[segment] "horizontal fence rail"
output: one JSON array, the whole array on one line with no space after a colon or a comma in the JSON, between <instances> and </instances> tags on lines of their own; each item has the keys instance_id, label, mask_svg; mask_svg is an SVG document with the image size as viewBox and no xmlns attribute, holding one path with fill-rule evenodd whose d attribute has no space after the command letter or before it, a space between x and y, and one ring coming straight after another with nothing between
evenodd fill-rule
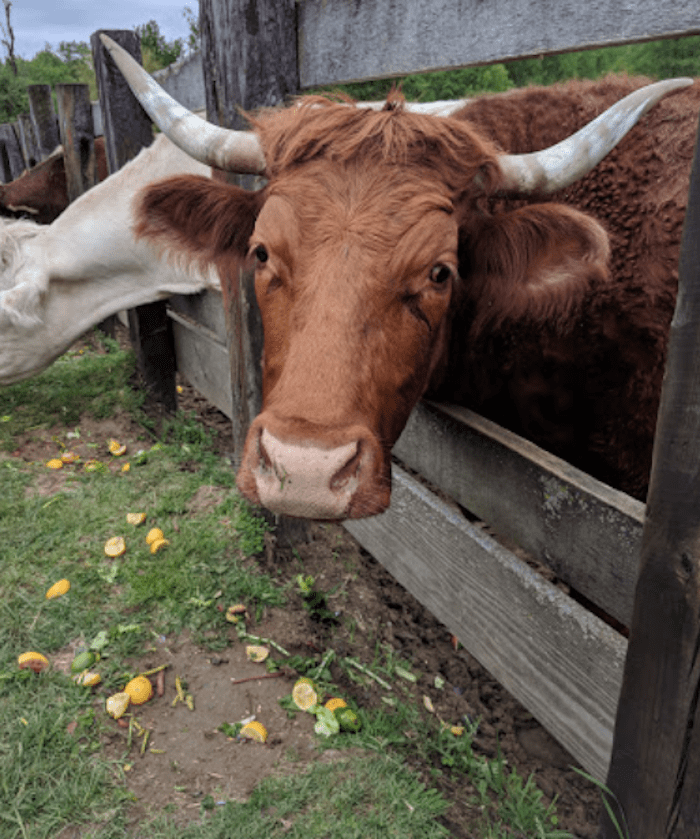
<instances>
[{"instance_id":1,"label":"horizontal fence rail","mask_svg":"<svg viewBox=\"0 0 700 839\"><path fill-rule=\"evenodd\" d=\"M559 0L432 0L428 3L392 1L371 3L342 0L305 0L298 4L299 77L302 88L464 66L468 66L659 38L700 33L700 7L690 0L668 3L647 0L625 3L618 0L593 0L589 3Z\"/></svg>"}]
</instances>

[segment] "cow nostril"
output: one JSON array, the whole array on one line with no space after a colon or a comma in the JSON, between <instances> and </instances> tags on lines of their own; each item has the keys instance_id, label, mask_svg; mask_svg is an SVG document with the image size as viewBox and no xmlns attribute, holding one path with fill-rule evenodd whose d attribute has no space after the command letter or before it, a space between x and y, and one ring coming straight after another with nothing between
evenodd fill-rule
<instances>
[{"instance_id":1,"label":"cow nostril","mask_svg":"<svg viewBox=\"0 0 700 839\"><path fill-rule=\"evenodd\" d=\"M362 465L362 442L358 440L354 453L339 470L337 470L331 478L329 486L332 491L338 491L344 488L351 479L359 477L359 473Z\"/></svg>"}]
</instances>

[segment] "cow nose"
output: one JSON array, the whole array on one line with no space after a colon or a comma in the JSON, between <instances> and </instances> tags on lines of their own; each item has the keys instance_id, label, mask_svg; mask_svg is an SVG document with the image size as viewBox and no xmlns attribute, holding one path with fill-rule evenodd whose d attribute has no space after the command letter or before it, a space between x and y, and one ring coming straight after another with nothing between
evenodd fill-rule
<instances>
[{"instance_id":1,"label":"cow nose","mask_svg":"<svg viewBox=\"0 0 700 839\"><path fill-rule=\"evenodd\" d=\"M370 432L350 434L350 440L340 445L328 447L313 439L300 442L290 442L261 424L251 428L252 439L247 440L246 451L238 478L238 485L243 494L276 513L303 518L333 520L370 515L380 512L388 506L389 498L388 481L382 475L380 447Z\"/></svg>"}]
</instances>

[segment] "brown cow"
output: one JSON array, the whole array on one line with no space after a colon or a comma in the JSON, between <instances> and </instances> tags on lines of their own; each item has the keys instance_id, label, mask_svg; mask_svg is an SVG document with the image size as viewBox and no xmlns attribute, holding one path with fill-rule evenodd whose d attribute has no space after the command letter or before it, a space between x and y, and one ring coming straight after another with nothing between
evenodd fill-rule
<instances>
[{"instance_id":1,"label":"brown cow","mask_svg":"<svg viewBox=\"0 0 700 839\"><path fill-rule=\"evenodd\" d=\"M264 323L263 410L250 427L237 484L246 497L285 514L322 518L361 517L383 511L390 500L389 452L416 401L425 393L476 407L623 489L644 494L668 327L675 294L678 239L700 96L697 85L660 104L590 177L584 177L623 135L607 138L625 110L628 129L651 106L646 91L627 99L574 137L569 136L644 81L623 79L520 92L473 102L453 119L410 114L395 94L381 113L312 97L294 107L253 117L254 136L188 123L184 109L174 106L167 117L150 80L129 77L133 89L170 137L205 162L225 168L226 158L235 157L237 171L264 171L270 182L260 193L199 179L179 178L145 188L137 233L200 261L214 262L224 284L234 282L247 249L256 264L256 292ZM528 152L561 143L533 156Z\"/></svg>"},{"instance_id":2,"label":"brown cow","mask_svg":"<svg viewBox=\"0 0 700 839\"><path fill-rule=\"evenodd\" d=\"M50 156L7 184L0 184L0 215L15 217L26 216L40 224L50 224L65 210L69 203L67 190L63 148L59 146ZM95 148L97 175L100 182L106 179L108 174L103 136L95 139Z\"/></svg>"}]
</instances>

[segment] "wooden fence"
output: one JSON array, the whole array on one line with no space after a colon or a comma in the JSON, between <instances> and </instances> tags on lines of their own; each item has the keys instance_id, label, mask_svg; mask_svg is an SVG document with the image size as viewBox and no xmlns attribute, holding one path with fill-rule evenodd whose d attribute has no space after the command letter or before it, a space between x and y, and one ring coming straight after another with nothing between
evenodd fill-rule
<instances>
[{"instance_id":1,"label":"wooden fence","mask_svg":"<svg viewBox=\"0 0 700 839\"><path fill-rule=\"evenodd\" d=\"M627 640L543 578L496 539L455 512L396 463L392 507L380 517L346 523L347 530L452 631L465 645L597 779L608 778L624 807L634 837L700 836L669 815L700 800L700 771L682 747L692 729L698 694L685 684L672 708L665 700L663 683L643 687L643 673L626 673ZM700 32L700 12L696 4L618 3L606 0L583 5L566 2L447 0L429 4L391 2L349 3L345 0L259 1L254 11L242 0L201 0L204 72L209 120L233 127L241 126L235 108L277 104L289 94L316 85L387 76ZM652 598L635 610L635 593L645 522L645 506L461 407L419 404L394 450L398 459L553 569L556 575L632 630L630 647L642 638L637 658L644 662L647 648L639 627L647 619L663 635L663 620ZM250 275L240 277L240 297L230 302L224 335L219 302L211 295L170 301L180 368L203 394L232 417L237 450L260 403L258 353L261 339ZM664 708L666 730L679 749L666 751L666 780L660 784L653 762L665 748L648 748L654 730L636 729L638 766L615 758L608 776L618 715L615 755L629 753L631 743L619 719L652 719L633 707L640 700L653 709ZM684 588L685 651L696 649L698 612L686 608L696 602ZM685 545L681 556L686 579L698 589L698 552ZM656 575L673 574L677 564L671 557ZM693 659L687 670L694 675L700 667ZM665 633L670 648L681 641ZM614 835L606 821L602 836Z\"/></svg>"},{"instance_id":2,"label":"wooden fence","mask_svg":"<svg viewBox=\"0 0 700 839\"><path fill-rule=\"evenodd\" d=\"M700 396L693 375L698 366L698 278L690 279L700 262L700 255L681 262L682 317L674 322L667 380L673 387L672 396L664 395L649 509L646 521L644 506L465 409L425 403L417 407L395 449L396 457L489 524L500 535L523 546L594 603L631 628L629 648L626 639L543 578L498 540L469 522L396 463L392 507L380 517L346 523L347 529L473 653L593 775L610 783L624 807L634 839L699 836L700 749L692 749L700 727L696 720L700 665L696 654L700 617L700 548L696 534L700 445ZM660 4L647 0L631 4L600 0L587 4L541 2L534 0L442 0L429 4L391 0L363 3L340 0L257 0L201 0L204 75L209 120L238 127L237 109L279 103L287 95L313 85L449 67L700 32L700 9L692 3ZM180 370L208 398L232 418L237 454L249 423L260 407L260 328L249 272L240 277L240 293L225 310L217 293L171 299L168 311ZM666 492L676 479L683 490L670 510ZM696 218L683 240L700 241L700 222ZM663 464L679 465L678 445L683 454L681 477ZM128 107L105 112L105 125ZM653 727L663 725L664 738L659 742ZM601 836L614 836L606 821ZM660 609L672 608L672 622ZM649 685L645 671L656 674Z\"/></svg>"}]
</instances>

